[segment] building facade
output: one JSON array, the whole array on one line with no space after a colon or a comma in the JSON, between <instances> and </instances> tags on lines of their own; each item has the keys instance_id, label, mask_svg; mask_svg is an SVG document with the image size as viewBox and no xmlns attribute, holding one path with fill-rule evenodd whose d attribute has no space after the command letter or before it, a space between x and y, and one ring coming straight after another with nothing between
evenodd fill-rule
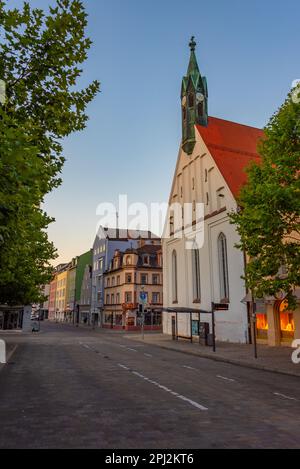
<instances>
[{"instance_id":1,"label":"building facade","mask_svg":"<svg viewBox=\"0 0 300 469\"><path fill-rule=\"evenodd\" d=\"M104 295L104 273L108 268L116 250L124 251L129 248L137 248L139 244L139 239L143 239L146 244L158 239L155 235L149 232L141 231L133 231L100 227L93 246L93 259L92 264L93 268L92 275L92 314L96 317L92 320L100 326L104 324L103 318L104 304L105 300Z\"/></svg>"},{"instance_id":2,"label":"building facade","mask_svg":"<svg viewBox=\"0 0 300 469\"><path fill-rule=\"evenodd\" d=\"M250 313L246 290L242 277L245 268L246 256L236 246L240 240L234 226L229 221L228 213L238 210L237 198L241 187L246 181L245 169L251 161L259 161L257 147L264 134L262 130L217 118L208 116L208 96L206 79L200 74L195 53L195 43L193 39L190 44L191 52L187 75L183 78L181 94L182 124L182 141L179 152L169 200L170 208L165 228L163 243L164 273L164 304L163 329L165 333L172 334L176 315L179 336L190 337L192 319L194 334L198 336L201 323L206 323L212 333L212 303L226 304L228 309L216 312L215 319L216 340L245 343L251 341ZM290 342L296 337L295 331L296 327L295 313L284 311L285 306L280 302L267 299L257 304L257 338L271 345Z\"/></svg>"},{"instance_id":3,"label":"building facade","mask_svg":"<svg viewBox=\"0 0 300 469\"><path fill-rule=\"evenodd\" d=\"M55 317L55 321L62 322L66 320L67 310L66 312L67 302L67 297L66 293L67 291L67 287L68 267L66 266L58 271L56 275L56 294Z\"/></svg>"},{"instance_id":4,"label":"building facade","mask_svg":"<svg viewBox=\"0 0 300 469\"><path fill-rule=\"evenodd\" d=\"M84 272L82 282L79 307L80 319L81 323L89 324L93 324L99 321L96 315L92 316L91 311L92 289L92 265L86 264Z\"/></svg>"},{"instance_id":5,"label":"building facade","mask_svg":"<svg viewBox=\"0 0 300 469\"><path fill-rule=\"evenodd\" d=\"M162 326L163 280L162 265L162 253L159 241L154 241L152 245L140 243L138 249L130 248L125 251L116 250L108 268L104 275L104 281L105 285L104 292L104 308L103 327L108 328L131 330L137 330L141 329L143 318L140 303L140 293L143 292L146 298L145 303L145 307L144 326L145 330L159 330Z\"/></svg>"}]
</instances>

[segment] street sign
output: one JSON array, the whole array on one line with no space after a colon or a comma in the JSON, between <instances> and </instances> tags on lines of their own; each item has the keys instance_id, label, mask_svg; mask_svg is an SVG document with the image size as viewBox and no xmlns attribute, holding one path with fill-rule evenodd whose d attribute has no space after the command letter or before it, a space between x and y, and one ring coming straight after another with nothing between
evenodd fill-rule
<instances>
[{"instance_id":1,"label":"street sign","mask_svg":"<svg viewBox=\"0 0 300 469\"><path fill-rule=\"evenodd\" d=\"M144 292L140 292L139 299L140 299L140 303L145 305L147 302L147 294Z\"/></svg>"},{"instance_id":2,"label":"street sign","mask_svg":"<svg viewBox=\"0 0 300 469\"><path fill-rule=\"evenodd\" d=\"M214 303L213 306L214 311L228 311L229 307L230 306L226 303Z\"/></svg>"}]
</instances>

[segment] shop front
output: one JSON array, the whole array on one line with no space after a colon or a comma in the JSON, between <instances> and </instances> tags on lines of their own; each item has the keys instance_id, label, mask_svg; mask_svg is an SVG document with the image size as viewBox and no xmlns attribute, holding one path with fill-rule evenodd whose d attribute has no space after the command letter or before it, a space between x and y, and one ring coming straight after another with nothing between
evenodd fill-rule
<instances>
[{"instance_id":1,"label":"shop front","mask_svg":"<svg viewBox=\"0 0 300 469\"><path fill-rule=\"evenodd\" d=\"M264 301L256 301L256 329L257 337L258 341L261 341L267 343L268 341L268 332L269 326L268 321L267 310L266 305Z\"/></svg>"},{"instance_id":2,"label":"shop front","mask_svg":"<svg viewBox=\"0 0 300 469\"><path fill-rule=\"evenodd\" d=\"M23 321L23 309L22 307L18 307L0 306L0 330L20 330L22 329Z\"/></svg>"},{"instance_id":3,"label":"shop front","mask_svg":"<svg viewBox=\"0 0 300 469\"><path fill-rule=\"evenodd\" d=\"M104 316L103 327L106 328L123 330L130 331L137 331L141 330L143 322L143 317L141 311L140 313L137 304L122 304L122 310L112 311L105 311ZM162 326L162 310L157 308L153 309L146 307L144 315L144 330L161 330Z\"/></svg>"},{"instance_id":4,"label":"shop front","mask_svg":"<svg viewBox=\"0 0 300 469\"><path fill-rule=\"evenodd\" d=\"M256 330L258 342L274 346L283 345L291 345L295 338L300 338L300 337L296 337L296 322L300 323L300 313L299 308L295 311L291 310L285 300L281 301L276 300L267 302L257 301L256 306Z\"/></svg>"},{"instance_id":5,"label":"shop front","mask_svg":"<svg viewBox=\"0 0 300 469\"><path fill-rule=\"evenodd\" d=\"M295 327L294 312L289 310L287 302L283 301L279 306L278 309L280 328L280 336L281 342L289 343L293 341L295 338Z\"/></svg>"}]
</instances>

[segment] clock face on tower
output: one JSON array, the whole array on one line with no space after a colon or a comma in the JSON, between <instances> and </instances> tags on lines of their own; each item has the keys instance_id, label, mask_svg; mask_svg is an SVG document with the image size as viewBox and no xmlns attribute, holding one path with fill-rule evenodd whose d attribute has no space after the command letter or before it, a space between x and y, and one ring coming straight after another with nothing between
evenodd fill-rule
<instances>
[{"instance_id":1,"label":"clock face on tower","mask_svg":"<svg viewBox=\"0 0 300 469\"><path fill-rule=\"evenodd\" d=\"M197 103L200 103L204 101L204 95L201 93L197 93L196 95L196 99Z\"/></svg>"}]
</instances>

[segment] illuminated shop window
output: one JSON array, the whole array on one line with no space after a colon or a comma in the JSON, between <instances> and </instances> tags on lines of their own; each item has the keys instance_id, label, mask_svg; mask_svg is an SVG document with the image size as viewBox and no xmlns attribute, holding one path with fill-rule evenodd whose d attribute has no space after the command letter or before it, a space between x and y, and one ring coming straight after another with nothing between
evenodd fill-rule
<instances>
[{"instance_id":1,"label":"illuminated shop window","mask_svg":"<svg viewBox=\"0 0 300 469\"><path fill-rule=\"evenodd\" d=\"M293 339L294 337L295 328L294 317L293 312L289 311L288 309L288 305L286 301L283 301L280 306L280 322L281 338L284 339Z\"/></svg>"},{"instance_id":2,"label":"illuminated shop window","mask_svg":"<svg viewBox=\"0 0 300 469\"><path fill-rule=\"evenodd\" d=\"M257 332L257 337L260 339L267 339L268 335L268 331L269 327L268 325L267 314L261 313L257 313L256 316L257 324L256 322Z\"/></svg>"}]
</instances>

